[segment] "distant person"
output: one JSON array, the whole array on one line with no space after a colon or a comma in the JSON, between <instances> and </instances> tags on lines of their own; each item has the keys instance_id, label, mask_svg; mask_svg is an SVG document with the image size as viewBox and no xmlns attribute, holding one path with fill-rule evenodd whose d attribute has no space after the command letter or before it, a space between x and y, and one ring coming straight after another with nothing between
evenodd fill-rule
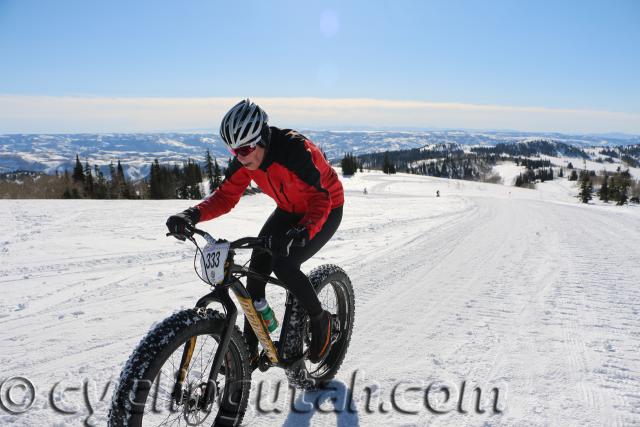
<instances>
[{"instance_id":1,"label":"distant person","mask_svg":"<svg viewBox=\"0 0 640 427\"><path fill-rule=\"evenodd\" d=\"M438 189L436 192L436 197L440 197L440 193Z\"/></svg>"},{"instance_id":2,"label":"distant person","mask_svg":"<svg viewBox=\"0 0 640 427\"><path fill-rule=\"evenodd\" d=\"M261 190L276 202L277 207L267 219L258 235L266 237L270 248L277 254L273 257L265 252L253 250L249 268L266 275L272 272L283 281L310 315L312 340L308 359L315 364L326 355L330 346L331 328L331 315L322 306L309 279L301 270L301 265L319 251L332 237L341 223L344 200L343 187L337 175L320 150L308 139L296 131L269 126L267 113L247 98L231 108L221 121L220 136L234 157L228 167L224 181L212 195L197 205L167 219L167 226L172 233L184 233L186 229L200 222L216 218L230 211L238 202L245 190L253 180ZM254 300L265 299L265 281L249 277L246 287ZM244 332L252 357L253 362L257 361L257 338L248 322L245 318Z\"/></svg>"},{"instance_id":3,"label":"distant person","mask_svg":"<svg viewBox=\"0 0 640 427\"><path fill-rule=\"evenodd\" d=\"M363 191L363 194L366 195L368 194L366 186Z\"/></svg>"}]
</instances>

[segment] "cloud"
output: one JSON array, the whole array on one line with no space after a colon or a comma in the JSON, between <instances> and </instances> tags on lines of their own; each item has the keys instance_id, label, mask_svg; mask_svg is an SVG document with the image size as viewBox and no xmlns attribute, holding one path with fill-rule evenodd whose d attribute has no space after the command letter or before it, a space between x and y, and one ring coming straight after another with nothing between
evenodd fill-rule
<instances>
[{"instance_id":1,"label":"cloud","mask_svg":"<svg viewBox=\"0 0 640 427\"><path fill-rule=\"evenodd\" d=\"M407 128L433 127L442 128L506 129L532 131L582 132L586 133L613 132L640 133L640 114L604 111L491 105L355 98L334 99L301 97L297 98L254 98L269 113L272 123L279 126L310 129ZM88 132L156 132L178 130L196 130L216 132L221 116L241 98L183 98L73 97L0 95L0 133L65 133Z\"/></svg>"}]
</instances>

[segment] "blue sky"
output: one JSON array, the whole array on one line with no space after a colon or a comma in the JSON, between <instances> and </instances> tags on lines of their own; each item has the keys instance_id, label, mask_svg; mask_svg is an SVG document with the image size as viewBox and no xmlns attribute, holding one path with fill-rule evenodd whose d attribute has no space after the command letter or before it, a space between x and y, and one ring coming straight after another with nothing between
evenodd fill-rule
<instances>
[{"instance_id":1,"label":"blue sky","mask_svg":"<svg viewBox=\"0 0 640 427\"><path fill-rule=\"evenodd\" d=\"M212 128L227 100L250 96L279 107L280 119L301 126L337 126L478 127L535 130L640 132L640 0L590 1L365 1L337 2L301 1L66 1L0 0L0 113L0 132L23 131L84 131L155 130L186 127ZM368 109L355 106L346 124L343 112L332 118L330 108L319 111L310 104L308 118L295 116L295 101L287 110L280 98L296 100L372 100L466 106L484 112L474 120L453 110L439 114L414 109L408 122L397 115L368 117ZM192 120L167 122L172 107L176 117L185 114L179 107L190 99L189 110L193 114L200 98L210 100ZM176 101L159 123L143 119L154 112L152 99ZM66 114L78 109L77 121L46 109L58 98L69 105ZM522 117L508 121L501 111L490 118L486 105L519 112ZM138 103L130 109L103 105L106 100L118 99ZM99 112L83 118L86 101L103 102ZM546 113L526 123L526 116L542 108ZM129 119L116 117L122 110L129 112ZM557 110L555 122L546 118Z\"/></svg>"}]
</instances>

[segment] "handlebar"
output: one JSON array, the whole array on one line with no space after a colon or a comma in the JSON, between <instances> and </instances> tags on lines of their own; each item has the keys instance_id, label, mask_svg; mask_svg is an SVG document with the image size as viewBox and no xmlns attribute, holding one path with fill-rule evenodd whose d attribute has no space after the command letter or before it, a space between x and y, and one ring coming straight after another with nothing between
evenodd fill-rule
<instances>
[{"instance_id":1,"label":"handlebar","mask_svg":"<svg viewBox=\"0 0 640 427\"><path fill-rule=\"evenodd\" d=\"M244 237L230 243L230 249L261 249L270 250L266 246L266 239L263 237Z\"/></svg>"},{"instance_id":2,"label":"handlebar","mask_svg":"<svg viewBox=\"0 0 640 427\"><path fill-rule=\"evenodd\" d=\"M272 252L266 245L266 239L263 237L244 237L230 243L230 249L259 249L270 253ZM190 235L175 233L166 233L167 238L169 236L175 237L183 241L195 234L200 235L208 241L215 241L215 238L205 231L191 226L188 230Z\"/></svg>"},{"instance_id":3,"label":"handlebar","mask_svg":"<svg viewBox=\"0 0 640 427\"><path fill-rule=\"evenodd\" d=\"M229 250L246 249L255 249L263 251L272 256L278 255L268 247L268 237L244 237L231 242ZM203 237L209 243L214 243L219 241L208 233L193 226L188 228L184 234L176 233L166 233L166 236L171 236L183 240L189 239L197 248L196 257L198 252L203 253L197 242L193 237L193 234L197 234ZM268 275L265 276L252 270L244 266L233 265L232 267L232 273L239 273L248 277L254 277L260 280L267 280L268 283L272 283L281 286L285 286L282 282L275 278ZM203 278L198 274L201 279L207 283L212 284ZM196 260L194 256L194 269ZM225 242L221 238L220 242Z\"/></svg>"}]
</instances>

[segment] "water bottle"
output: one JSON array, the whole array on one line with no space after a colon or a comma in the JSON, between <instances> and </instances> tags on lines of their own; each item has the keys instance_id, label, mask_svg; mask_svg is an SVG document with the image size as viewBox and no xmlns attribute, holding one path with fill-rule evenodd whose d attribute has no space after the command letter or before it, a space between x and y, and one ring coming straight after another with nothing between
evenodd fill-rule
<instances>
[{"instance_id":1,"label":"water bottle","mask_svg":"<svg viewBox=\"0 0 640 427\"><path fill-rule=\"evenodd\" d=\"M263 322L267 328L268 332L271 333L277 329L278 325L277 320L273 311L267 302L265 298L254 301L254 306L262 318Z\"/></svg>"}]
</instances>

